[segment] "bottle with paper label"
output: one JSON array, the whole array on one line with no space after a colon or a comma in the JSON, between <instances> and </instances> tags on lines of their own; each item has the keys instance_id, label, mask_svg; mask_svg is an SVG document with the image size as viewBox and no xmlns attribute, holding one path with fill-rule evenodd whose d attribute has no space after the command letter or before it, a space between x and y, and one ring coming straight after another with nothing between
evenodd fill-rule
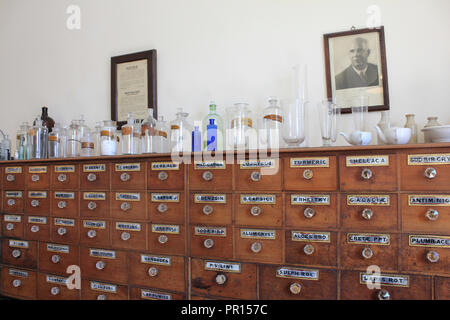
<instances>
[{"instance_id":1,"label":"bottle with paper label","mask_svg":"<svg viewBox=\"0 0 450 320\"><path fill-rule=\"evenodd\" d=\"M211 123L210 120L213 120L215 125L217 126L216 130L217 132L216 137L216 141L215 145L216 145L215 151L219 151L223 150L223 122L222 118L216 111L216 106L215 102L211 101L209 107L209 112L207 116L203 119L202 124L202 130L203 150L208 152L208 127Z\"/></svg>"}]
</instances>

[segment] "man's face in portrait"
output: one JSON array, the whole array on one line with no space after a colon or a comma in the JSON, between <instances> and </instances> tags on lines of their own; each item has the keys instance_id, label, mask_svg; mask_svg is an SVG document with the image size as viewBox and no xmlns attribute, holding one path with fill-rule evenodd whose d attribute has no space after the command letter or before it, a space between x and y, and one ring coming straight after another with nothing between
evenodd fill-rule
<instances>
[{"instance_id":1,"label":"man's face in portrait","mask_svg":"<svg viewBox=\"0 0 450 320\"><path fill-rule=\"evenodd\" d=\"M350 47L349 53L352 65L352 66L358 70L362 70L366 67L369 55L370 55L370 50L368 47L367 42L365 39L361 38L357 38L352 41L351 49Z\"/></svg>"}]
</instances>

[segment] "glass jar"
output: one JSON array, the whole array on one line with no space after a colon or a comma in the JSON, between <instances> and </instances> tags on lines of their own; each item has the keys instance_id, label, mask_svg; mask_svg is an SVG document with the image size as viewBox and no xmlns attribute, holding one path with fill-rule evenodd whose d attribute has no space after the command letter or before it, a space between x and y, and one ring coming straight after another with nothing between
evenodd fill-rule
<instances>
[{"instance_id":1,"label":"glass jar","mask_svg":"<svg viewBox=\"0 0 450 320\"><path fill-rule=\"evenodd\" d=\"M158 147L157 146L158 135L157 134L157 122L153 116L153 107L148 110L148 116L146 120L142 123L141 130L142 135L141 139L142 143L142 153L153 153L157 152Z\"/></svg>"},{"instance_id":2,"label":"glass jar","mask_svg":"<svg viewBox=\"0 0 450 320\"><path fill-rule=\"evenodd\" d=\"M240 150L244 149L248 149L250 144L252 144L252 147L257 147L257 137L255 137L254 125L252 113L249 108L249 104L245 102L239 102L230 107L227 108L227 116L228 120L227 131L227 138L226 138L228 149L236 149Z\"/></svg>"},{"instance_id":3,"label":"glass jar","mask_svg":"<svg viewBox=\"0 0 450 320\"><path fill-rule=\"evenodd\" d=\"M268 149L280 148L281 139L281 135L283 120L283 116L282 109L278 105L278 97L268 97L268 106L263 110L262 128L263 130L261 135L260 140L264 146Z\"/></svg>"},{"instance_id":4,"label":"glass jar","mask_svg":"<svg viewBox=\"0 0 450 320\"><path fill-rule=\"evenodd\" d=\"M61 158L64 156L62 139L61 134L62 136L62 131L58 123L56 123L53 128L52 132L49 133L48 142L48 157L51 158Z\"/></svg>"},{"instance_id":5,"label":"glass jar","mask_svg":"<svg viewBox=\"0 0 450 320\"><path fill-rule=\"evenodd\" d=\"M116 155L117 149L117 145L118 143L116 135L116 128L112 120L105 120L102 127L101 134L101 155L104 156L112 155Z\"/></svg>"},{"instance_id":6,"label":"glass jar","mask_svg":"<svg viewBox=\"0 0 450 320\"><path fill-rule=\"evenodd\" d=\"M172 151L177 152L190 152L192 145L192 135L193 128L191 124L187 121L188 113L184 112L182 108L177 108L176 119L170 122L171 143L171 147Z\"/></svg>"},{"instance_id":7,"label":"glass jar","mask_svg":"<svg viewBox=\"0 0 450 320\"><path fill-rule=\"evenodd\" d=\"M31 138L31 159L46 159L48 154L47 155L48 139L48 128L42 125L42 121L39 117L35 119L35 124L32 128L29 133Z\"/></svg>"},{"instance_id":8,"label":"glass jar","mask_svg":"<svg viewBox=\"0 0 450 320\"><path fill-rule=\"evenodd\" d=\"M159 116L158 119L156 126L157 135L156 152L159 153L169 153L170 151L169 129L166 120L165 122L163 116Z\"/></svg>"},{"instance_id":9,"label":"glass jar","mask_svg":"<svg viewBox=\"0 0 450 320\"><path fill-rule=\"evenodd\" d=\"M122 127L122 154L138 154L139 152L140 133L138 124L132 114L128 114L127 124Z\"/></svg>"},{"instance_id":10,"label":"glass jar","mask_svg":"<svg viewBox=\"0 0 450 320\"><path fill-rule=\"evenodd\" d=\"M79 154L83 157L86 157L95 156L95 135L92 133L88 131L89 132L85 132L85 133L81 140L81 154Z\"/></svg>"},{"instance_id":11,"label":"glass jar","mask_svg":"<svg viewBox=\"0 0 450 320\"><path fill-rule=\"evenodd\" d=\"M17 130L16 141L17 159L20 160L29 160L31 157L31 143L30 139L29 132L31 128L27 122L24 122L19 128L18 132Z\"/></svg>"},{"instance_id":12,"label":"glass jar","mask_svg":"<svg viewBox=\"0 0 450 320\"><path fill-rule=\"evenodd\" d=\"M416 144L418 141L417 135L418 133L418 127L414 119L415 118L415 114L406 114L405 116L407 120L404 127L406 128L410 128L411 130L411 137L409 143L410 144Z\"/></svg>"},{"instance_id":13,"label":"glass jar","mask_svg":"<svg viewBox=\"0 0 450 320\"><path fill-rule=\"evenodd\" d=\"M70 125L68 129L67 130L67 137L66 156L70 158L71 157L77 157L80 155L81 149L81 132L78 120L72 120Z\"/></svg>"},{"instance_id":14,"label":"glass jar","mask_svg":"<svg viewBox=\"0 0 450 320\"><path fill-rule=\"evenodd\" d=\"M97 157L98 156L102 153L100 152L101 138L101 132L102 124L101 122L97 122L95 126L93 134L94 144L94 153Z\"/></svg>"}]
</instances>

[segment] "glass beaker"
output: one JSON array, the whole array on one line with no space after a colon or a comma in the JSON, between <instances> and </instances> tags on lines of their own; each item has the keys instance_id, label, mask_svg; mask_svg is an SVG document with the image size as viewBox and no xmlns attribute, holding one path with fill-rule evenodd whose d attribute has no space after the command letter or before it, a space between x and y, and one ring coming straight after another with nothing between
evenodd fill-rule
<instances>
[{"instance_id":1,"label":"glass beaker","mask_svg":"<svg viewBox=\"0 0 450 320\"><path fill-rule=\"evenodd\" d=\"M340 110L332 100L323 100L322 102L318 103L317 108L319 115L320 127L321 131L322 143L324 147L330 146L337 141L337 125L338 117L340 114Z\"/></svg>"},{"instance_id":2,"label":"glass beaker","mask_svg":"<svg viewBox=\"0 0 450 320\"><path fill-rule=\"evenodd\" d=\"M286 143L289 148L299 147L305 139L305 113L306 103L301 101L300 99L287 99L281 101L281 105L284 113L283 130L283 139Z\"/></svg>"}]
</instances>

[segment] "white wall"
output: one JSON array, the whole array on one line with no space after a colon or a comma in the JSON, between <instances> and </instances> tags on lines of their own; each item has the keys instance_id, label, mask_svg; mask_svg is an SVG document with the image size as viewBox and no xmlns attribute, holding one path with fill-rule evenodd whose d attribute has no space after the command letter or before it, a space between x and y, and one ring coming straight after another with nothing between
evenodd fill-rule
<instances>
[{"instance_id":1,"label":"white wall","mask_svg":"<svg viewBox=\"0 0 450 320\"><path fill-rule=\"evenodd\" d=\"M160 115L173 120L176 107L183 106L189 111L191 122L201 119L206 113L209 99L214 98L221 112L237 99L247 99L256 110L262 110L269 95L286 96L289 92L290 68L297 63L307 63L310 71L309 84L311 98L314 104L325 97L325 79L322 36L326 33L348 30L351 26L366 27L367 9L370 5L378 5L381 10L381 22L385 27L388 72L392 122L401 125L405 123L404 113L416 113L419 126L423 127L427 116L436 115L442 124L450 124L450 107L448 91L450 82L450 45L449 41L450 19L450 1L444 0L158 0L0 0L0 127L13 136L21 122L34 120L42 105L48 105L52 118L65 124L84 113L89 125L110 117L110 56L156 48L158 52L158 95ZM70 31L66 27L66 9L71 3L81 7L81 30ZM312 147L320 145L317 115L312 112L309 136ZM381 115L377 112L370 115L370 123L375 126ZM344 126L351 125L350 116L344 117ZM339 144L346 144L342 139Z\"/></svg>"}]
</instances>

